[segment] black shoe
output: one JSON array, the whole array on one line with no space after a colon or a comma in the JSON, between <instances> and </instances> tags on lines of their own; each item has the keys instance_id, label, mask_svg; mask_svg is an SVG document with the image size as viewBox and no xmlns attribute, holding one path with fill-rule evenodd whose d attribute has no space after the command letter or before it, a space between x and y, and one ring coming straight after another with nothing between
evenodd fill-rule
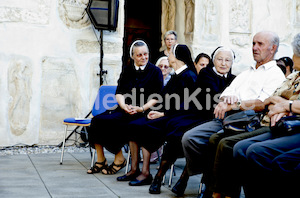
<instances>
[{"instance_id":1,"label":"black shoe","mask_svg":"<svg viewBox=\"0 0 300 198\"><path fill-rule=\"evenodd\" d=\"M136 177L140 175L140 171L135 172L134 174L128 175L125 174L125 175L117 177L117 181L131 181L136 179Z\"/></svg>"},{"instance_id":2,"label":"black shoe","mask_svg":"<svg viewBox=\"0 0 300 198\"><path fill-rule=\"evenodd\" d=\"M187 183L188 181L184 179L179 179L172 189L172 193L173 192L179 196L183 196L185 190L187 186Z\"/></svg>"},{"instance_id":3,"label":"black shoe","mask_svg":"<svg viewBox=\"0 0 300 198\"><path fill-rule=\"evenodd\" d=\"M138 180L136 179L129 182L130 187L131 186L135 186L150 185L152 182L153 178L151 174L149 176L143 180Z\"/></svg>"},{"instance_id":4,"label":"black shoe","mask_svg":"<svg viewBox=\"0 0 300 198\"><path fill-rule=\"evenodd\" d=\"M161 190L160 191L161 187L161 182L162 182L160 178L155 177L149 189L149 193L152 194L160 194Z\"/></svg>"}]
</instances>

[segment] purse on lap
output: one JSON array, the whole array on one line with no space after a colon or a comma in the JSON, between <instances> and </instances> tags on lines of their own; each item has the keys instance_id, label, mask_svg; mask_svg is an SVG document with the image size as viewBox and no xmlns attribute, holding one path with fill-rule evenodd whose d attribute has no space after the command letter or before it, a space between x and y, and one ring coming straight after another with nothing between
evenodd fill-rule
<instances>
[{"instance_id":1,"label":"purse on lap","mask_svg":"<svg viewBox=\"0 0 300 198\"><path fill-rule=\"evenodd\" d=\"M276 136L283 136L292 135L300 132L300 115L294 115L290 116L283 117L274 125L276 126L270 127L271 129L272 134L273 134Z\"/></svg>"}]
</instances>

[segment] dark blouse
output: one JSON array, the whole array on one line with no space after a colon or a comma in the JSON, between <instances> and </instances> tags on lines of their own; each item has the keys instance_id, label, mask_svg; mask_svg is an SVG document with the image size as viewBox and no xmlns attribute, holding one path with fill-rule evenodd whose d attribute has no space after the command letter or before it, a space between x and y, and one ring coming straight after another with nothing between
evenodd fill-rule
<instances>
[{"instance_id":1,"label":"dark blouse","mask_svg":"<svg viewBox=\"0 0 300 198\"><path fill-rule=\"evenodd\" d=\"M196 85L197 83L197 87L201 88L201 92L199 93L197 97L203 109L203 110L199 111L199 108L198 111L204 119L211 119L213 118L213 114L214 108L218 103L219 96L224 90L227 86L229 86L235 77L235 75L231 74L231 72L228 73L227 78L224 78L213 71L212 67L206 67L201 70L198 75Z\"/></svg>"},{"instance_id":2,"label":"dark blouse","mask_svg":"<svg viewBox=\"0 0 300 198\"><path fill-rule=\"evenodd\" d=\"M161 70L150 62L148 62L144 70L140 71L135 69L134 66L129 66L125 67L120 76L117 87L116 94L120 94L125 95L125 104L131 104L135 106L141 106L147 103L151 98L149 98L150 95L156 93L160 93L162 89L163 85L163 78Z\"/></svg>"},{"instance_id":3,"label":"dark blouse","mask_svg":"<svg viewBox=\"0 0 300 198\"><path fill-rule=\"evenodd\" d=\"M196 74L189 69L185 69L184 71L177 75L177 74L172 75L171 79L170 80L164 88L161 95L163 96L163 106L162 111L167 115L173 114L183 110L189 110L189 106L184 106L185 99L184 96L184 92L188 90L189 90L189 93L193 93L196 87L196 81L197 77ZM172 97L175 93L178 97L178 98ZM178 100L179 97L180 100Z\"/></svg>"}]
</instances>

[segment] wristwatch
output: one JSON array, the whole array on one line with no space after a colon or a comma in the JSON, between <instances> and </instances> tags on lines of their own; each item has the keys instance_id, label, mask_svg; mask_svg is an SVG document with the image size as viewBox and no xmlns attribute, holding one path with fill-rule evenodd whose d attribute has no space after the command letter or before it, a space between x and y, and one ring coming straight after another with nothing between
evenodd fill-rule
<instances>
[{"instance_id":1,"label":"wristwatch","mask_svg":"<svg viewBox=\"0 0 300 198\"><path fill-rule=\"evenodd\" d=\"M289 103L289 110L292 114L292 105L294 101L292 100L290 100Z\"/></svg>"},{"instance_id":2,"label":"wristwatch","mask_svg":"<svg viewBox=\"0 0 300 198\"><path fill-rule=\"evenodd\" d=\"M239 111L241 108L241 101L237 101L237 106Z\"/></svg>"}]
</instances>

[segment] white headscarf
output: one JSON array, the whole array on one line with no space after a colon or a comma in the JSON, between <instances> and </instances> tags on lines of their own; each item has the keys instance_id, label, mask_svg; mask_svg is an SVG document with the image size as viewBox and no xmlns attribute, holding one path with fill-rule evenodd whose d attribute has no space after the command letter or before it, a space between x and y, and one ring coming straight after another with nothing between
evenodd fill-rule
<instances>
[{"instance_id":1,"label":"white headscarf","mask_svg":"<svg viewBox=\"0 0 300 198\"><path fill-rule=\"evenodd\" d=\"M231 53L232 59L233 61L235 58L235 56L233 51L231 51L233 50L227 47L221 47L219 48L214 52L214 56L212 58L213 63L214 61L214 60L217 54L222 51L227 51Z\"/></svg>"},{"instance_id":2,"label":"white headscarf","mask_svg":"<svg viewBox=\"0 0 300 198\"><path fill-rule=\"evenodd\" d=\"M133 52L133 47L136 43L140 42L144 43L144 45L148 48L147 44L142 40L137 40L133 42L130 48L129 54L131 59L133 59L132 50Z\"/></svg>"}]
</instances>

